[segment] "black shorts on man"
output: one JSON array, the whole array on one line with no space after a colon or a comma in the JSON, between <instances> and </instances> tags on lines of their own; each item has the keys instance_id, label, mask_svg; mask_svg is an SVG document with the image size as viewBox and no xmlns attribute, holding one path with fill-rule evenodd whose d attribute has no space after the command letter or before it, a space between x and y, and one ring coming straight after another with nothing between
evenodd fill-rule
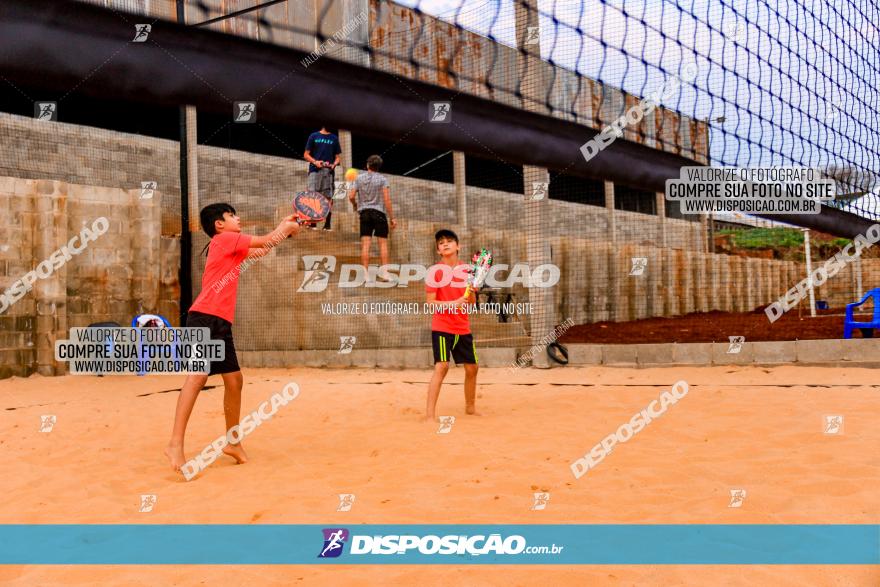
<instances>
[{"instance_id":1,"label":"black shorts on man","mask_svg":"<svg viewBox=\"0 0 880 587\"><path fill-rule=\"evenodd\" d=\"M389 226L386 214L376 209L369 208L360 211L360 237L370 237L375 236L381 238L387 238L389 233Z\"/></svg>"}]
</instances>

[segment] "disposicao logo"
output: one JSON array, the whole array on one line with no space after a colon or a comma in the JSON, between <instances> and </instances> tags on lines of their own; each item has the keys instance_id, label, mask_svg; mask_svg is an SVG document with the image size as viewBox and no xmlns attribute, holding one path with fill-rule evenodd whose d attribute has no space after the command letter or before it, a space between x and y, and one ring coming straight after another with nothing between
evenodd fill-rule
<instances>
[{"instance_id":1,"label":"disposicao logo","mask_svg":"<svg viewBox=\"0 0 880 587\"><path fill-rule=\"evenodd\" d=\"M419 264L388 264L380 266L371 265L368 269L356 264L341 264L337 272L337 257L326 255L304 255L303 260L303 280L297 292L315 293L325 291L333 274L338 274L337 288L353 288L357 287L382 288L407 287L410 282L423 282L432 287L444 287L448 285L464 288L470 276L470 267L464 264L453 268L441 263L430 267ZM528 264L520 263L512 265L497 263L490 268L485 281L485 287L508 288L520 283L523 287L549 288L558 284L561 274L560 268L553 264L541 264L532 269ZM394 278L383 282L376 279L377 275L389 274Z\"/></svg>"},{"instance_id":2,"label":"disposicao logo","mask_svg":"<svg viewBox=\"0 0 880 587\"><path fill-rule=\"evenodd\" d=\"M347 542L351 539L349 555L406 555L410 550L425 555L465 555L476 556L492 554L503 555L516 555L528 550L524 536L514 535L503 537L499 534L469 536L465 535L448 535L444 536L432 535L423 536L413 535L350 535L349 530L345 528L324 528L323 533L323 547L317 558L335 558L341 555ZM558 548L554 553L561 552L562 546ZM537 550L545 547L533 547ZM551 552L548 546L545 552Z\"/></svg>"},{"instance_id":3,"label":"disposicao logo","mask_svg":"<svg viewBox=\"0 0 880 587\"><path fill-rule=\"evenodd\" d=\"M348 529L342 528L326 528L321 530L324 536L323 547L317 558L334 558L338 557L342 554L344 545L350 535Z\"/></svg>"}]
</instances>

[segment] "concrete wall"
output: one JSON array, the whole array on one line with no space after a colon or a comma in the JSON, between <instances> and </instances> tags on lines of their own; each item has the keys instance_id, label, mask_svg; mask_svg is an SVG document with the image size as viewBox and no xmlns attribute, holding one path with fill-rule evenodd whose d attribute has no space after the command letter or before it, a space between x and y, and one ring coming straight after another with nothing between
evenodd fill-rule
<instances>
[{"instance_id":1,"label":"concrete wall","mask_svg":"<svg viewBox=\"0 0 880 587\"><path fill-rule=\"evenodd\" d=\"M773 365L797 365L876 368L880 365L880 339L852 339L848 340L813 340L744 342L739 353L728 353L729 343L700 343L605 345L573 344L568 346L570 365L605 365L631 368L636 367L680 366Z\"/></svg>"},{"instance_id":2,"label":"concrete wall","mask_svg":"<svg viewBox=\"0 0 880 587\"><path fill-rule=\"evenodd\" d=\"M4 291L101 216L109 220L109 229L88 247L46 278L37 280L32 290L0 314L0 377L25 376L35 372L45 375L63 374L66 366L54 361L54 344L57 339L66 339L69 328L101 321L114 321L128 326L133 315L146 312L176 317L178 310L179 240L162 236L160 230L161 193L150 199L140 199L140 190L85 186L58 181L0 177L0 218L4 219L0 234L0 291Z\"/></svg>"},{"instance_id":3,"label":"concrete wall","mask_svg":"<svg viewBox=\"0 0 880 587\"><path fill-rule=\"evenodd\" d=\"M124 189L140 189L141 182L154 180L165 197L162 209L162 234L169 235L180 234L179 146L178 142L70 124L42 122L20 116L0 114L0 136L15 149L4 149L0 159L0 176L51 180ZM292 194L306 186L307 165L305 161L199 146L199 202L202 207L210 202L226 201L235 206L252 230L267 230L275 220L276 209L281 202L289 201ZM456 221L454 185L399 176L389 176L397 214L402 217L429 222L452 223ZM511 230L522 230L523 196L468 186L468 218L481 227ZM608 214L605 208L551 200L545 231L546 236L607 238ZM659 217L617 210L616 214L618 240L647 243L659 240ZM667 240L670 247L697 250L704 246L699 223L666 218Z\"/></svg>"},{"instance_id":4,"label":"concrete wall","mask_svg":"<svg viewBox=\"0 0 880 587\"><path fill-rule=\"evenodd\" d=\"M115 188L125 190L140 189L142 181L157 181L157 189L165 195L162 208L163 235L180 234L180 190L179 149L178 142L71 124L42 122L25 117L0 113L0 134L3 138L3 144L0 148L0 177L56 180L67 183Z\"/></svg>"}]
</instances>

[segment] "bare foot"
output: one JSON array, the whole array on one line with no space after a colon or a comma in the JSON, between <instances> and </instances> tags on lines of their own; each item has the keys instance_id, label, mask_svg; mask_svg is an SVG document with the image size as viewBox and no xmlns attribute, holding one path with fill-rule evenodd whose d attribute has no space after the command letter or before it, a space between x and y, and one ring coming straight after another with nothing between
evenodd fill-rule
<instances>
[{"instance_id":1,"label":"bare foot","mask_svg":"<svg viewBox=\"0 0 880 587\"><path fill-rule=\"evenodd\" d=\"M240 444L227 444L222 450L223 453L228 455L232 457L236 460L238 464L242 464L247 462L248 458L246 453L243 448Z\"/></svg>"},{"instance_id":2,"label":"bare foot","mask_svg":"<svg viewBox=\"0 0 880 587\"><path fill-rule=\"evenodd\" d=\"M466 414L476 416L481 416L482 414L476 411L475 406L476 405L466 405Z\"/></svg>"},{"instance_id":3,"label":"bare foot","mask_svg":"<svg viewBox=\"0 0 880 587\"><path fill-rule=\"evenodd\" d=\"M424 423L435 423L439 422L439 419L434 416L432 416L426 415L421 418L421 422Z\"/></svg>"},{"instance_id":4,"label":"bare foot","mask_svg":"<svg viewBox=\"0 0 880 587\"><path fill-rule=\"evenodd\" d=\"M174 471L179 471L180 469L186 461L182 445L169 444L164 450L165 455L167 456Z\"/></svg>"}]
</instances>

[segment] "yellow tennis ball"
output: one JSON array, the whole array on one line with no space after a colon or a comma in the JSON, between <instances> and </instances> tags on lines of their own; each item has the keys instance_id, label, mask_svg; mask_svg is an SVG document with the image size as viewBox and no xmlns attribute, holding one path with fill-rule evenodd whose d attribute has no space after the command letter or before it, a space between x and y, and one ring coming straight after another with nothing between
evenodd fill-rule
<instances>
[{"instance_id":1,"label":"yellow tennis ball","mask_svg":"<svg viewBox=\"0 0 880 587\"><path fill-rule=\"evenodd\" d=\"M353 168L349 168L345 173L345 180L349 182L355 181L358 177L358 173L357 169Z\"/></svg>"}]
</instances>

